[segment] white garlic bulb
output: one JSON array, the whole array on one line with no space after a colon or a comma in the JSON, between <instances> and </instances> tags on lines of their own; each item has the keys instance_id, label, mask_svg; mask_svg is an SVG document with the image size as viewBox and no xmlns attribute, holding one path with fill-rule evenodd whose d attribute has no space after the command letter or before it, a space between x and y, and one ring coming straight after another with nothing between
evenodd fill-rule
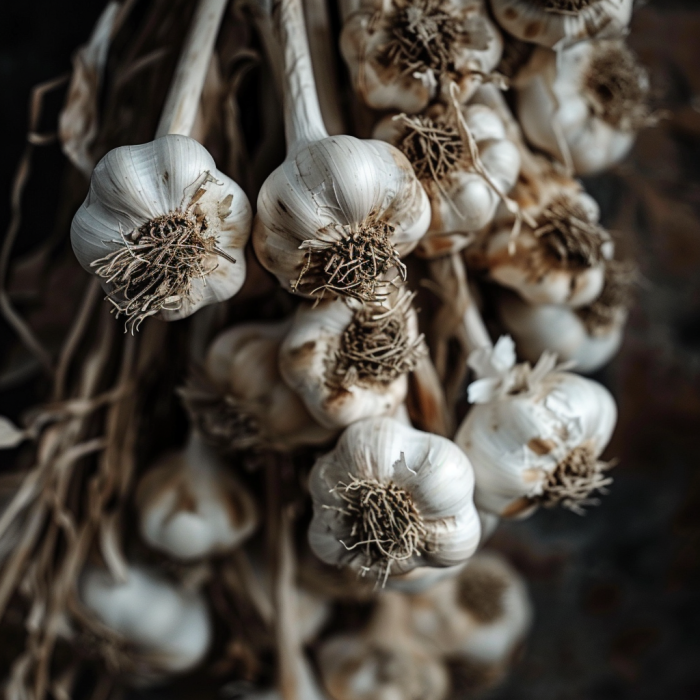
<instances>
[{"instance_id":1,"label":"white garlic bulb","mask_svg":"<svg viewBox=\"0 0 700 700\"><path fill-rule=\"evenodd\" d=\"M556 368L556 356L545 353L533 369L528 363L515 365L515 347L511 338L503 336L493 349L476 351L468 359L478 378L469 388L469 400L474 404L458 431L455 440L468 456L474 467L476 478L475 502L479 508L507 518L532 512L538 505L552 506L560 504L580 513L583 506L592 503L591 494L611 483L605 472L609 465L599 459L613 432L616 421L616 405L610 393L596 382Z\"/></svg>"},{"instance_id":2,"label":"white garlic bulb","mask_svg":"<svg viewBox=\"0 0 700 700\"><path fill-rule=\"evenodd\" d=\"M620 36L629 24L632 14L633 0L491 0L491 6L496 19L505 30L519 39L552 48L557 48L595 37Z\"/></svg>"},{"instance_id":3,"label":"white garlic bulb","mask_svg":"<svg viewBox=\"0 0 700 700\"><path fill-rule=\"evenodd\" d=\"M400 258L413 250L429 225L430 207L427 197L405 156L389 144L342 135L329 137L322 120L308 51L301 0L286 0L280 4L279 23L285 51L285 100L287 159L267 179L260 190L253 239L255 250L262 265L275 275L285 289L307 297L346 296L373 302L385 295L390 282L406 275Z\"/></svg>"},{"instance_id":4,"label":"white garlic bulb","mask_svg":"<svg viewBox=\"0 0 700 700\"><path fill-rule=\"evenodd\" d=\"M80 597L82 602L101 622L128 642L160 671L173 673L188 671L200 663L207 652L212 636L211 624L204 599L200 594L182 589L146 569L139 566L129 566L127 581L117 581L108 570L90 568L83 573L80 583Z\"/></svg>"},{"instance_id":5,"label":"white garlic bulb","mask_svg":"<svg viewBox=\"0 0 700 700\"><path fill-rule=\"evenodd\" d=\"M417 252L426 257L435 257L458 251L470 243L473 237L468 234L481 230L493 220L499 202L513 187L518 177L520 166L519 150L506 136L504 125L495 112L484 105L460 106L460 114L455 114L457 107L436 104L420 115L408 116L404 114L386 117L378 123L373 136L392 143L406 155L427 192L431 203L432 213L430 228L420 244Z\"/></svg>"},{"instance_id":6,"label":"white garlic bulb","mask_svg":"<svg viewBox=\"0 0 700 700\"><path fill-rule=\"evenodd\" d=\"M522 129L530 142L564 163L571 163L576 173L582 175L597 173L620 161L631 150L637 130L652 122L647 104L650 86L647 74L623 41L618 39L582 42L556 53L543 48L535 51L523 78L517 82L518 113Z\"/></svg>"},{"instance_id":7,"label":"white garlic bulb","mask_svg":"<svg viewBox=\"0 0 700 700\"><path fill-rule=\"evenodd\" d=\"M213 340L206 355L204 376L196 376L181 392L195 427L205 439L224 451L244 450L263 445L268 449L286 451L302 445L322 444L331 439L333 433L317 424L311 416L300 399L285 383L279 373L278 358L279 348L289 328L289 322L256 322L237 325L223 332Z\"/></svg>"},{"instance_id":8,"label":"white garlic bulb","mask_svg":"<svg viewBox=\"0 0 700 700\"><path fill-rule=\"evenodd\" d=\"M144 541L154 548L182 560L190 560L221 553L233 549L251 535L258 522L258 514L254 501L246 488L231 474L209 446L197 434L192 434L185 450L168 456L144 475L139 484L136 495L140 531Z\"/></svg>"},{"instance_id":9,"label":"white garlic bulb","mask_svg":"<svg viewBox=\"0 0 700 700\"><path fill-rule=\"evenodd\" d=\"M127 324L133 331L148 316L156 315L166 320L184 318L203 306L230 298L240 289L245 277L244 247L250 234L252 212L246 196L237 184L217 169L213 159L205 148L187 136L171 134L142 145L120 147L109 152L96 166L92 176L88 196L74 217L71 229L71 243L80 264L90 273L96 275L118 314L125 316Z\"/></svg>"},{"instance_id":10,"label":"white garlic bulb","mask_svg":"<svg viewBox=\"0 0 700 700\"><path fill-rule=\"evenodd\" d=\"M450 440L410 428L390 418L372 418L354 423L343 432L334 450L317 459L310 476L310 489L314 505L314 516L309 529L309 539L312 550L325 563L348 567L362 573L370 573L385 581L390 574L401 574L420 566L450 567L463 562L473 554L479 542L480 524L472 498L474 478L469 460Z\"/></svg>"},{"instance_id":11,"label":"white garlic bulb","mask_svg":"<svg viewBox=\"0 0 700 700\"><path fill-rule=\"evenodd\" d=\"M495 69L500 59L503 43L499 31L487 15L483 0L365 0L358 11L348 18L341 34L341 50L350 71L354 88L363 101L374 109L396 109L411 113L418 113L440 96L449 98L451 83L456 85L458 102L466 103L486 77Z\"/></svg>"},{"instance_id":12,"label":"white garlic bulb","mask_svg":"<svg viewBox=\"0 0 700 700\"><path fill-rule=\"evenodd\" d=\"M419 334L417 316L411 304L412 294L398 293L382 304L328 299L316 305L304 304L299 307L291 328L280 349L279 361L281 374L287 383L301 397L309 411L320 424L331 429L342 428L362 418L392 414L405 399L408 389L408 373L414 369L417 357L425 351L422 338Z\"/></svg>"}]
</instances>

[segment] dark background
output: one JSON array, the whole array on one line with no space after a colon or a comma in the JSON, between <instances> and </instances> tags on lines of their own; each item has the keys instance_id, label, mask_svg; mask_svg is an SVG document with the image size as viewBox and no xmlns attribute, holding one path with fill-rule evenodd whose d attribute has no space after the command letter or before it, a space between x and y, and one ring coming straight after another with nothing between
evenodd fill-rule
<instances>
[{"instance_id":1,"label":"dark background","mask_svg":"<svg viewBox=\"0 0 700 700\"><path fill-rule=\"evenodd\" d=\"M506 684L488 695L499 700L700 700L700 384L700 56L700 3L696 0L655 0L638 9L629 41L651 69L658 103L673 113L659 128L643 133L632 156L616 171L586 183L603 208L606 225L624 234L641 267L643 276L624 345L617 359L598 378L614 391L621 416L610 453L620 459L611 493L583 518L564 511L544 511L529 520L503 526L492 541L527 576L536 607L536 621L526 649ZM1 3L0 22L0 226L6 227L11 181L25 142L28 97L32 85L69 71L73 49L85 42L104 4L101 0L27 0ZM14 253L17 258L53 232L65 162L56 145L37 149L23 208L23 223ZM47 102L44 130L53 131L62 91ZM0 412L8 415L17 404L17 391L0 398ZM0 325L3 340L10 340L8 327Z\"/></svg>"}]
</instances>

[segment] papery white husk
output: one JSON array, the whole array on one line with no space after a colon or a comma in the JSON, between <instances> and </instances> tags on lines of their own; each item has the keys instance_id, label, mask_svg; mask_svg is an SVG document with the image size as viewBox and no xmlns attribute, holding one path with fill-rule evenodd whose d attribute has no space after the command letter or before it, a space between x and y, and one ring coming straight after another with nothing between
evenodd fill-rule
<instances>
[{"instance_id":1,"label":"papery white husk","mask_svg":"<svg viewBox=\"0 0 700 700\"><path fill-rule=\"evenodd\" d=\"M168 456L144 475L139 484L136 496L140 530L143 540L154 548L178 559L191 560L222 553L233 549L251 535L258 523L259 518L253 498L241 482L228 472L226 466L200 436L192 434L185 450Z\"/></svg>"},{"instance_id":2,"label":"papery white husk","mask_svg":"<svg viewBox=\"0 0 700 700\"><path fill-rule=\"evenodd\" d=\"M514 186L520 170L520 157L518 149L506 136L504 125L496 113L485 105L461 106L464 123L475 141L481 163L491 179L491 183L473 168L467 143L463 143L464 154L461 162L438 181L431 177L421 180L431 202L432 214L431 224L418 249L419 254L426 257L435 257L460 250L471 242L473 233L486 227L493 219L500 201ZM407 127L401 116L390 116L381 120L375 128L374 136L399 147L408 132ZM424 115L433 120L450 119L449 123L460 132L456 120L452 114L453 108L439 104L431 107Z\"/></svg>"},{"instance_id":3,"label":"papery white husk","mask_svg":"<svg viewBox=\"0 0 700 700\"><path fill-rule=\"evenodd\" d=\"M182 135L171 134L142 145L120 147L112 150L97 164L93 172L87 197L74 217L71 229L71 242L77 258L85 270L95 275L95 262L124 246L125 240L131 243L131 234L155 218L175 212L197 213L207 218L206 238L214 237L218 248L234 259L235 264L215 253L208 254L201 263L206 275L192 277L188 296L172 300L157 316L168 321L184 318L203 306L228 299L237 293L244 281L246 272L244 248L250 234L252 217L251 207L241 188L218 169L211 155L195 140ZM103 290L109 295L113 286L100 277Z\"/></svg>"},{"instance_id":4,"label":"papery white husk","mask_svg":"<svg viewBox=\"0 0 700 700\"><path fill-rule=\"evenodd\" d=\"M396 109L409 113L419 113L438 97L448 98L451 81L457 85L457 98L460 103L466 103L499 62L503 48L503 41L497 28L487 15L482 0L445 0L447 11L461 14L466 25L477 17L487 35L488 44L484 50L464 45L455 55L454 72L441 72L427 65L422 70L403 70L393 62L388 65L382 60L384 50L391 38L392 14L398 4L395 0L383 3L378 0L365 0L358 11L350 16L343 27L340 42L341 52L350 71L354 88L363 101L375 110Z\"/></svg>"},{"instance_id":5,"label":"papery white husk","mask_svg":"<svg viewBox=\"0 0 700 700\"><path fill-rule=\"evenodd\" d=\"M340 437L335 449L317 460L310 475L309 484L314 506L314 516L309 529L309 542L314 553L324 562L382 576L405 573L419 566L450 567L462 563L475 552L480 536L479 520L473 501L474 475L469 461L454 443L444 438L410 428L390 418L374 418L360 421L347 428ZM427 534L420 550L401 560L377 563L369 561L362 547L353 547L355 540L351 532L354 522L338 510L344 508L345 503L338 493L337 485L349 483L353 479L374 480L384 485L392 483L409 494L421 518Z\"/></svg>"}]
</instances>

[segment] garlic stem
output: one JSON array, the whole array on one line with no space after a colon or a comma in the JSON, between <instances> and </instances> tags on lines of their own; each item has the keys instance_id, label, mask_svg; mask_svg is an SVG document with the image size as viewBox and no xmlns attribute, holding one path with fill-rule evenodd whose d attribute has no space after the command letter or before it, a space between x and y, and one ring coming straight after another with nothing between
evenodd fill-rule
<instances>
[{"instance_id":1,"label":"garlic stem","mask_svg":"<svg viewBox=\"0 0 700 700\"><path fill-rule=\"evenodd\" d=\"M200 0L198 4L179 59L156 133L156 138L171 134L190 135L194 124L213 48L228 0Z\"/></svg>"},{"instance_id":2,"label":"garlic stem","mask_svg":"<svg viewBox=\"0 0 700 700\"><path fill-rule=\"evenodd\" d=\"M384 590L380 593L368 630L368 634L373 641L381 643L386 643L389 647L393 647L406 629L408 609L407 601L403 594L392 591Z\"/></svg>"}]
</instances>

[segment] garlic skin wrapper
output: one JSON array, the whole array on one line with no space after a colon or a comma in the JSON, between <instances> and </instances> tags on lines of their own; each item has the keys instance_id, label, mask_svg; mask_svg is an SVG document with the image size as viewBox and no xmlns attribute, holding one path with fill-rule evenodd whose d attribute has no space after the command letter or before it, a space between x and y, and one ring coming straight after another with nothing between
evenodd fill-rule
<instances>
[{"instance_id":1,"label":"garlic skin wrapper","mask_svg":"<svg viewBox=\"0 0 700 700\"><path fill-rule=\"evenodd\" d=\"M374 418L360 421L347 428L340 437L335 449L317 460L308 479L314 506L314 516L309 529L309 542L314 553L327 564L349 567L363 574L369 573L384 581L391 575L403 574L419 566L450 567L466 561L476 550L480 534L479 520L473 501L474 475L468 459L450 440L410 428L390 418Z\"/></svg>"},{"instance_id":2,"label":"garlic skin wrapper","mask_svg":"<svg viewBox=\"0 0 700 700\"><path fill-rule=\"evenodd\" d=\"M154 315L169 321L187 317L203 306L228 299L237 293L244 281L246 273L244 247L250 234L252 214L249 202L239 186L216 168L213 158L204 147L189 137L172 134L142 145L119 147L109 152L96 166L91 178L89 193L73 219L70 233L73 249L82 267L97 277L119 315L125 315L127 325L135 330L146 317Z\"/></svg>"},{"instance_id":3,"label":"garlic skin wrapper","mask_svg":"<svg viewBox=\"0 0 700 700\"><path fill-rule=\"evenodd\" d=\"M461 250L473 240L468 234L482 229L492 221L502 197L514 187L520 168L520 156L517 147L507 138L503 124L496 113L484 105L461 106L461 119L455 113L455 107L439 104L431 106L424 114L411 117L404 114L386 117L379 122L374 132L375 137L392 143L408 157L431 202L432 216L430 227L417 250L423 257L436 257ZM480 172L482 167L487 177Z\"/></svg>"},{"instance_id":4,"label":"garlic skin wrapper","mask_svg":"<svg viewBox=\"0 0 700 700\"><path fill-rule=\"evenodd\" d=\"M634 143L636 131L652 122L647 104L650 89L648 75L622 40L602 40L593 42L582 42L557 53L544 49L536 50L525 72L528 76L518 81L517 99L518 113L523 131L530 142L564 163L570 162L578 175L595 174L610 167L624 158Z\"/></svg>"},{"instance_id":5,"label":"garlic skin wrapper","mask_svg":"<svg viewBox=\"0 0 700 700\"><path fill-rule=\"evenodd\" d=\"M538 44L551 48L558 48L596 37L618 36L623 34L630 21L633 7L633 0L491 0L491 7L498 24L508 32L521 40Z\"/></svg>"},{"instance_id":6,"label":"garlic skin wrapper","mask_svg":"<svg viewBox=\"0 0 700 700\"><path fill-rule=\"evenodd\" d=\"M482 0L365 0L358 11L348 18L343 28L340 41L341 51L349 69L355 91L368 106L379 110L396 109L409 113L419 113L438 97L449 98L451 82L456 85L458 102L466 103L499 62L503 46L500 33L487 14Z\"/></svg>"},{"instance_id":7,"label":"garlic skin wrapper","mask_svg":"<svg viewBox=\"0 0 700 700\"><path fill-rule=\"evenodd\" d=\"M557 369L555 356L545 353L534 368L527 364L515 365L515 347L511 338L503 336L493 349L474 351L468 361L479 378L469 386L469 401L475 404L458 430L455 440L472 462L476 477L475 501L478 508L505 517L529 514L539 505L551 507L560 503L575 512L582 512L582 506L596 502L590 496L597 490L602 490L612 481L604 475L609 466L598 458L607 444L615 427L617 412L614 400L606 389L592 380Z\"/></svg>"},{"instance_id":8,"label":"garlic skin wrapper","mask_svg":"<svg viewBox=\"0 0 700 700\"><path fill-rule=\"evenodd\" d=\"M188 561L225 552L234 548L250 536L256 527L259 519L255 503L246 488L231 474L209 446L197 435L193 433L185 450L168 456L144 475L139 484L136 495L136 501L142 538L152 547L177 559Z\"/></svg>"},{"instance_id":9,"label":"garlic skin wrapper","mask_svg":"<svg viewBox=\"0 0 700 700\"><path fill-rule=\"evenodd\" d=\"M422 336L419 336L417 315L411 304L412 294L396 294L383 304L362 304L353 301L327 300L316 305L304 304L298 308L293 324L280 349L279 361L281 374L289 386L301 397L309 411L320 424L330 429L343 428L363 418L393 414L404 401L408 390L408 373L414 369L417 357L425 351Z\"/></svg>"},{"instance_id":10,"label":"garlic skin wrapper","mask_svg":"<svg viewBox=\"0 0 700 700\"><path fill-rule=\"evenodd\" d=\"M289 322L258 322L241 324L224 331L213 340L206 354L204 376L195 376L181 393L194 426L207 441L223 451L237 451L263 446L267 449L287 451L303 445L323 444L332 438L333 433L315 422L298 397L283 381L278 369L278 354L281 343L289 329Z\"/></svg>"},{"instance_id":11,"label":"garlic skin wrapper","mask_svg":"<svg viewBox=\"0 0 700 700\"><path fill-rule=\"evenodd\" d=\"M185 591L148 570L139 566L129 566L127 581L116 581L108 570L91 568L83 573L80 583L80 597L83 604L106 626L135 646L139 652L159 670L172 673L188 671L198 665L203 659L209 647L212 636L211 624L204 599L199 593Z\"/></svg>"}]
</instances>

